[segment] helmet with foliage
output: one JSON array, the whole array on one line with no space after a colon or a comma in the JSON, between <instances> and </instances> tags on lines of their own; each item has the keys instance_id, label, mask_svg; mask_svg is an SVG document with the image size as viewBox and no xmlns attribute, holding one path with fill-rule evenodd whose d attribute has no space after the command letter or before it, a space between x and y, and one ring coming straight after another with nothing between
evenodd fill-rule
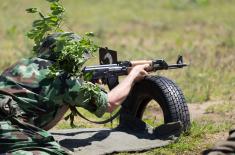
<instances>
[{"instance_id":1,"label":"helmet with foliage","mask_svg":"<svg viewBox=\"0 0 235 155\"><path fill-rule=\"evenodd\" d=\"M36 52L39 57L52 60L53 61L55 61L59 56L58 50L57 52L55 52L56 46L58 46L57 40L58 41L64 39L68 40L72 40L78 42L81 40L81 36L80 38L76 33L63 32L59 33L56 33L49 35L44 39L41 42L40 46L38 47L38 51ZM84 52L87 53L88 55L88 52ZM64 46L63 44L62 46Z\"/></svg>"},{"instance_id":2,"label":"helmet with foliage","mask_svg":"<svg viewBox=\"0 0 235 155\"><path fill-rule=\"evenodd\" d=\"M81 73L81 68L83 64L84 64L91 54L97 50L97 46L91 41L89 37L91 33L88 33L84 36L80 37L73 33L64 32L60 27L63 20L65 10L59 0L47 0L50 4L50 13L45 14L36 8L30 8L26 9L27 12L33 14L38 14L40 18L34 21L32 25L32 29L27 33L27 36L34 41L34 45L33 50L38 56L45 59L49 59L55 62L51 68L51 73L55 74L59 72L66 72L70 75L75 76L79 76Z\"/></svg>"},{"instance_id":3,"label":"helmet with foliage","mask_svg":"<svg viewBox=\"0 0 235 155\"><path fill-rule=\"evenodd\" d=\"M52 67L51 70L55 73L61 71L65 71L70 74L76 76L80 75L82 66L86 61L92 54L92 53L96 51L97 47L89 38L84 37L80 37L74 33L64 32L62 33L56 33L49 35L42 40L37 52L38 57L50 60L55 62Z\"/></svg>"}]
</instances>

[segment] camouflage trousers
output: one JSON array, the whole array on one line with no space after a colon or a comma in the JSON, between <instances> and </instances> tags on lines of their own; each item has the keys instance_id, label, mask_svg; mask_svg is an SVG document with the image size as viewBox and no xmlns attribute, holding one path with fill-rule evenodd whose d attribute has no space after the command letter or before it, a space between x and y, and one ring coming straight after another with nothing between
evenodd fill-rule
<instances>
[{"instance_id":1,"label":"camouflage trousers","mask_svg":"<svg viewBox=\"0 0 235 155\"><path fill-rule=\"evenodd\" d=\"M26 123L22 121L18 118L14 116L7 114L3 107L4 106L6 107L5 103L0 101L0 154L27 155L32 155L36 154L43 155L62 155L69 154L69 152L65 151L54 139L52 135L48 132L33 125Z\"/></svg>"},{"instance_id":2,"label":"camouflage trousers","mask_svg":"<svg viewBox=\"0 0 235 155\"><path fill-rule=\"evenodd\" d=\"M202 154L205 155L235 155L235 129L229 132L229 136L226 141L223 141L219 143L212 148L204 151Z\"/></svg>"}]
</instances>

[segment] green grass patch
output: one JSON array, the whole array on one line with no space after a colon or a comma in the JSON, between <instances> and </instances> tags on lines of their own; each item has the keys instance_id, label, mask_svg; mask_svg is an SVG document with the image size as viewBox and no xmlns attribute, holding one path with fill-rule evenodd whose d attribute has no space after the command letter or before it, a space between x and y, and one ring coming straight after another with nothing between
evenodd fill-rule
<instances>
[{"instance_id":1,"label":"green grass patch","mask_svg":"<svg viewBox=\"0 0 235 155\"><path fill-rule=\"evenodd\" d=\"M182 89L188 102L201 102L213 99L234 99L235 85L235 74L234 70L235 60L235 34L234 29L235 25L235 21L231 19L231 14L235 13L234 5L235 1L203 0L148 0L144 1L138 0L132 0L128 1L124 0L115 1L101 0L98 2L94 0L84 1L71 0L63 2L67 12L67 19L62 25L68 31L73 31L83 35L86 32L93 31L96 35L96 40L100 46L105 46L118 51L118 56L120 60L151 59L165 58L169 63L174 63L178 55L181 54L185 57L185 61L191 65L186 69L171 71L160 71L154 74L166 76L175 81ZM0 64L0 70L4 70L8 66L23 57L29 56L32 48L32 43L25 36L26 31L29 29L34 17L25 13L25 8L36 6L42 9L47 8L47 2L41 1L34 2L29 0L22 2L14 0L12 1L4 1L0 7L0 14L5 18L0 18L0 55L1 59ZM98 57L86 63L90 65L98 63ZM14 14L14 20L11 19Z\"/></svg>"},{"instance_id":2,"label":"green grass patch","mask_svg":"<svg viewBox=\"0 0 235 155\"><path fill-rule=\"evenodd\" d=\"M190 154L190 152L195 152L193 153L197 154L196 152L201 153L199 152L207 147L211 146L211 144L208 140L207 142L207 137L211 134L216 134L216 133L228 131L231 127L232 125L228 123L215 124L211 122L210 122L203 124L202 124L198 122L192 122L192 126L190 131L188 133L184 133L177 141L177 142L163 148L156 149L149 153L161 154L166 154L166 152L172 154Z\"/></svg>"},{"instance_id":3,"label":"green grass patch","mask_svg":"<svg viewBox=\"0 0 235 155\"><path fill-rule=\"evenodd\" d=\"M134 153L132 154L137 154L156 155L154 154L163 155L181 155L185 154L189 155L193 153L194 154L200 154L201 151L209 147L215 143L215 142L210 140L210 137L214 134L227 131L231 128L232 124L228 123L215 124L212 122L203 123L197 122L193 121L195 122L192 122L191 130L188 132L181 135L181 136L176 142L169 145L165 147L159 148L157 148L153 150L141 153ZM118 155L131 154L129 153L120 153L122 154L118 154Z\"/></svg>"}]
</instances>

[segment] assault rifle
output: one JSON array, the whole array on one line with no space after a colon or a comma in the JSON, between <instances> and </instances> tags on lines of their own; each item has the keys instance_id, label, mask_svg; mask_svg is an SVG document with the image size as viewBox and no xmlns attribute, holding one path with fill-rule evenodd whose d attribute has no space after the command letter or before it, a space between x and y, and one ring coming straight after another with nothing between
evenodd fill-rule
<instances>
[{"instance_id":1,"label":"assault rifle","mask_svg":"<svg viewBox=\"0 0 235 155\"><path fill-rule=\"evenodd\" d=\"M150 70L147 72L151 72L159 70L164 70L182 68L188 65L183 62L183 57L181 56L178 57L176 64L168 64L165 60L161 59L153 60L148 60L128 61L117 61L117 55L116 51L110 50L107 48L100 48L99 52L100 56L100 65L90 66L84 67L82 71L85 75L87 73L91 74L91 82L95 83L96 82L100 79L101 79L103 84L108 84L109 88L111 89L117 85L118 83L118 77L120 76L127 75L130 68L135 66L137 65L146 64L150 64Z\"/></svg>"}]
</instances>

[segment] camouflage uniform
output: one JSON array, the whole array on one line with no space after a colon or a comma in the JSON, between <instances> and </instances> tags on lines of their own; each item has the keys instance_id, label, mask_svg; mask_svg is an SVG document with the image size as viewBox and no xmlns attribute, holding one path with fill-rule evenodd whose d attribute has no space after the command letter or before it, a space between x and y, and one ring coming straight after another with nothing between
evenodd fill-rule
<instances>
[{"instance_id":1,"label":"camouflage uniform","mask_svg":"<svg viewBox=\"0 0 235 155\"><path fill-rule=\"evenodd\" d=\"M62 106L66 104L70 106L83 107L99 117L103 115L107 108L107 94L101 91L96 98L92 98L92 103L88 92L84 92L80 89L82 85L82 81L72 77L68 78L65 73L57 76L56 78L49 78L49 67L54 62L43 56L36 57L22 60L4 71L0 77L0 153L25 154L39 153L42 154L67 154L55 141L49 133L42 129L44 127L54 119L57 112Z\"/></svg>"}]
</instances>

